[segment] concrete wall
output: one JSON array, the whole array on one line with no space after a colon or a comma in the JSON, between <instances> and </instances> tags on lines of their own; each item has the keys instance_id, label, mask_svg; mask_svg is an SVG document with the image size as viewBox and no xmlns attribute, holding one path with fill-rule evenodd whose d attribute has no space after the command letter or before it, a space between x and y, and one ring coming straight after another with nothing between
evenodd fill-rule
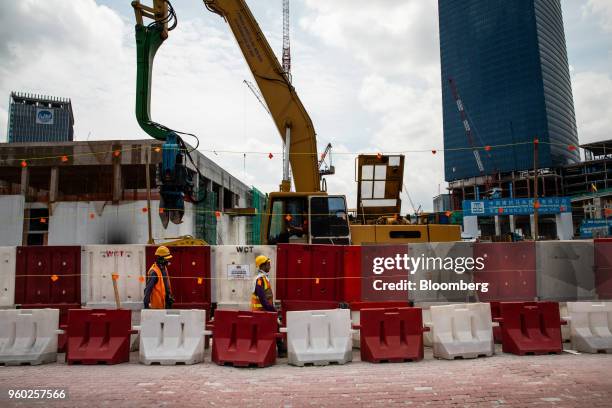
<instances>
[{"instance_id":1,"label":"concrete wall","mask_svg":"<svg viewBox=\"0 0 612 408\"><path fill-rule=\"evenodd\" d=\"M114 205L103 202L60 202L54 205L53 215L49 217L48 245L98 245L121 244L146 244L148 240L148 228L147 213L142 211L146 206L146 201L137 201ZM153 239L157 242L170 240L185 235L195 236L195 207L189 203L185 203L186 209L182 224L178 225L170 223L165 231L158 216L159 201L153 200L152 205L152 231ZM246 244L246 218L223 215L217 220L217 244L242 245ZM19 241L10 245L21 245Z\"/></svg>"},{"instance_id":2,"label":"concrete wall","mask_svg":"<svg viewBox=\"0 0 612 408\"><path fill-rule=\"evenodd\" d=\"M146 244L148 239L148 232L147 215L143 210L146 206L146 201L136 201L117 205L106 204L102 202L60 202L55 205L53 213L49 220L48 245L138 244ZM167 230L163 229L158 214L159 201L153 201L152 206L152 221L153 239L160 240L194 234L194 216L193 207L190 203L186 203L186 213L182 224L178 225L170 223Z\"/></svg>"},{"instance_id":3,"label":"concrete wall","mask_svg":"<svg viewBox=\"0 0 612 408\"><path fill-rule=\"evenodd\" d=\"M596 296L594 270L594 245L592 239L583 241L544 241L536 243L537 293L540 300L572 301L581 300L594 300Z\"/></svg>"},{"instance_id":4,"label":"concrete wall","mask_svg":"<svg viewBox=\"0 0 612 408\"><path fill-rule=\"evenodd\" d=\"M0 246L17 246L22 245L23 234L24 208L25 201L24 196L18 195L8 195L4 196L0 196Z\"/></svg>"},{"instance_id":5,"label":"concrete wall","mask_svg":"<svg viewBox=\"0 0 612 408\"><path fill-rule=\"evenodd\" d=\"M227 215L221 215L217 221L217 245L244 245L247 243L246 230L246 217L231 217Z\"/></svg>"}]
</instances>

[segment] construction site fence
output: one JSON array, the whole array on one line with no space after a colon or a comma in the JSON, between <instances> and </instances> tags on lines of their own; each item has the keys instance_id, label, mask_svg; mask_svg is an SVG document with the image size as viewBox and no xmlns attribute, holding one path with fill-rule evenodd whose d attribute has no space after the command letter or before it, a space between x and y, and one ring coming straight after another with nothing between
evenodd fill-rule
<instances>
[{"instance_id":1,"label":"construction site fence","mask_svg":"<svg viewBox=\"0 0 612 408\"><path fill-rule=\"evenodd\" d=\"M257 256L264 255L271 259L270 280L275 300L348 303L366 301L409 301L419 304L506 301L554 301L558 302L612 300L612 240L598 239L583 241L558 241L503 243L456 242L438 243L422 243L388 246L343 246L288 244L270 245L219 245L170 248L173 256L168 267L175 308L208 308L248 310L255 276L259 273L254 263ZM155 260L155 246L141 245L84 245L69 246L0 247L0 308L50 306L116 307L118 298L120 307L138 310L142 308L147 272ZM372 270L372 256L381 253L392 256L399 252L416 257L456 261L467 258L482 258L484 267L480 270L467 270L462 273L445 269L429 269L411 274L406 272L391 274L388 278L394 281L426 280L431 283L426 289L372 292L373 280L386 277L387 272L377 276ZM460 289L466 283L488 283L488 291Z\"/></svg>"}]
</instances>

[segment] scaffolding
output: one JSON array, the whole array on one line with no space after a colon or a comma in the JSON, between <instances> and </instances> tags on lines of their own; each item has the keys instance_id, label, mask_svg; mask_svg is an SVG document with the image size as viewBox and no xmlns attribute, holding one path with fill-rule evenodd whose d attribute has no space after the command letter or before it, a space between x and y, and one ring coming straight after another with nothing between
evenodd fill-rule
<instances>
[{"instance_id":1,"label":"scaffolding","mask_svg":"<svg viewBox=\"0 0 612 408\"><path fill-rule=\"evenodd\" d=\"M207 191L205 197L196 206L196 225L195 232L196 238L205 240L210 245L217 245L217 220L216 216L217 194L212 191Z\"/></svg>"},{"instance_id":2,"label":"scaffolding","mask_svg":"<svg viewBox=\"0 0 612 408\"><path fill-rule=\"evenodd\" d=\"M246 227L247 231L247 239L249 245L257 245L261 244L261 228L262 216L265 211L266 203L266 195L264 194L254 187L252 187L248 195L249 207L255 208L256 216L248 218Z\"/></svg>"}]
</instances>

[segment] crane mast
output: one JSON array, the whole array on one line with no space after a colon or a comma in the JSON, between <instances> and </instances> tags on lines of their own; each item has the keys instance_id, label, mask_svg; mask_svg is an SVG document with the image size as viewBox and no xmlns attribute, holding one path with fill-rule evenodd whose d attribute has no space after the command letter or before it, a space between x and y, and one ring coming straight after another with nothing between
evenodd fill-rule
<instances>
[{"instance_id":1,"label":"crane mast","mask_svg":"<svg viewBox=\"0 0 612 408\"><path fill-rule=\"evenodd\" d=\"M282 63L283 69L291 83L291 73L291 64L290 41L290 11L289 0L283 0L283 40L282 59Z\"/></svg>"}]
</instances>

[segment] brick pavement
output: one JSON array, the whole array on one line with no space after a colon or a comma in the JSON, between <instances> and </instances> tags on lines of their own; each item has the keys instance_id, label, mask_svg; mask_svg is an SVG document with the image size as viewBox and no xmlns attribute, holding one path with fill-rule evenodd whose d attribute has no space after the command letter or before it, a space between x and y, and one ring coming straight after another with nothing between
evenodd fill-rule
<instances>
[{"instance_id":1,"label":"brick pavement","mask_svg":"<svg viewBox=\"0 0 612 408\"><path fill-rule=\"evenodd\" d=\"M471 360L442 361L433 359L430 349L426 349L426 360L416 363L372 364L359 361L359 353L355 351L355 361L343 366L311 367L291 367L283 359L275 366L263 369L239 369L211 364L209 350L205 363L192 366L145 366L137 363L138 355L133 352L131 363L112 366L68 366L62 363L30 367L0 367L0 389L4 393L11 387L26 388L47 387L68 389L69 400L55 403L30 401L19 403L0 396L0 406L123 407L153 406L276 407L330 406L335 408L364 406L373 407L405 406L452 407L520 407L525 406L558 407L612 407L612 355L560 355L519 357L498 352L494 357Z\"/></svg>"}]
</instances>

